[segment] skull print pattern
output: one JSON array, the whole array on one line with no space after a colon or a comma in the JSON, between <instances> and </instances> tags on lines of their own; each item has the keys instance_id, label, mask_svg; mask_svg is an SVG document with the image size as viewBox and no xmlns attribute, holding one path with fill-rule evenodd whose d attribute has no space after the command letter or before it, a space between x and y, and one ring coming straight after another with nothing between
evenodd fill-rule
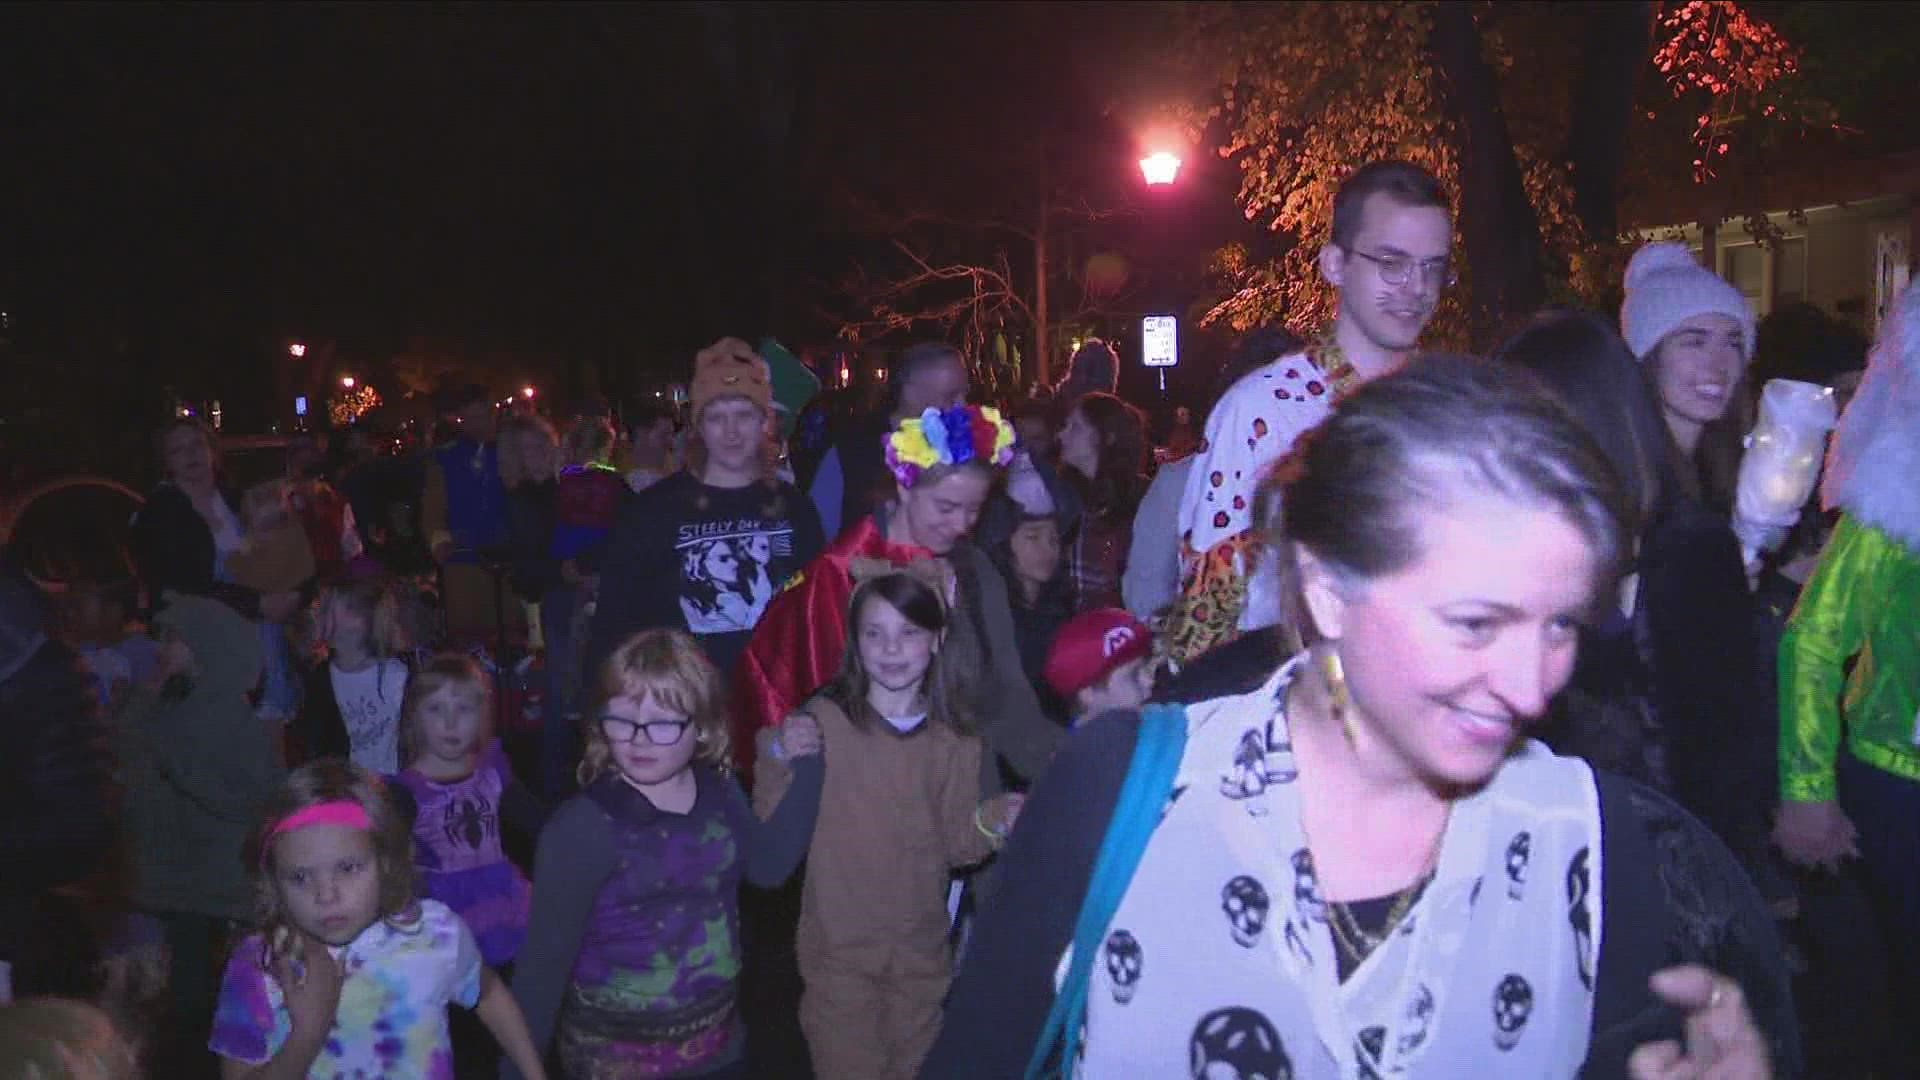
<instances>
[{"instance_id":1,"label":"skull print pattern","mask_svg":"<svg viewBox=\"0 0 1920 1080\"><path fill-rule=\"evenodd\" d=\"M1533 1009L1534 995L1531 985L1522 975L1508 973L1496 987L1493 995L1494 1043L1500 1051L1509 1052L1516 1046Z\"/></svg>"},{"instance_id":2,"label":"skull print pattern","mask_svg":"<svg viewBox=\"0 0 1920 1080\"><path fill-rule=\"evenodd\" d=\"M1570 860L1566 874L1566 885L1569 922L1573 933L1579 976L1583 985L1590 991L1594 988L1594 970L1596 959L1594 955L1592 916L1588 900L1590 890L1589 849L1582 847Z\"/></svg>"},{"instance_id":3,"label":"skull print pattern","mask_svg":"<svg viewBox=\"0 0 1920 1080\"><path fill-rule=\"evenodd\" d=\"M1126 929L1115 929L1108 937L1104 947L1105 966L1112 984L1112 995L1117 1004L1125 1005L1132 1002L1144 967L1144 952L1138 940Z\"/></svg>"},{"instance_id":4,"label":"skull print pattern","mask_svg":"<svg viewBox=\"0 0 1920 1080\"><path fill-rule=\"evenodd\" d=\"M1529 861L1531 856L1532 837L1530 832L1524 830L1515 834L1506 849L1505 870L1508 881L1507 889L1510 899L1516 901L1523 900Z\"/></svg>"},{"instance_id":5,"label":"skull print pattern","mask_svg":"<svg viewBox=\"0 0 1920 1080\"><path fill-rule=\"evenodd\" d=\"M1254 776L1251 749L1285 739L1285 716L1270 730L1276 684L1243 695L1189 706L1189 741L1179 780L1191 785L1155 829L1133 881L1097 943L1083 1076L1226 1077L1285 1075L1302 1080L1424 1076L1574 1076L1587 1055L1594 997L1582 982L1564 874L1576 852L1589 847L1585 908L1596 944L1601 934L1599 805L1590 770L1577 760L1554 758L1536 743L1517 750L1485 796L1458 803L1429 882L1364 964L1344 969L1336 961L1326 889L1300 821L1300 782L1280 783L1270 754L1257 774L1265 789L1254 799L1224 780ZM1266 803L1266 815L1250 814L1252 803Z\"/></svg>"},{"instance_id":6,"label":"skull print pattern","mask_svg":"<svg viewBox=\"0 0 1920 1080\"><path fill-rule=\"evenodd\" d=\"M1293 1064L1283 1045L1278 1031L1268 1018L1255 1010L1243 1007L1229 1007L1212 1011L1200 1019L1189 1041L1190 1080L1294 1080Z\"/></svg>"},{"instance_id":7,"label":"skull print pattern","mask_svg":"<svg viewBox=\"0 0 1920 1080\"><path fill-rule=\"evenodd\" d=\"M1223 888L1221 905L1227 919L1232 939L1243 948L1253 948L1266 925L1270 909L1270 899L1264 886L1256 879L1248 875L1238 875L1227 882Z\"/></svg>"}]
</instances>

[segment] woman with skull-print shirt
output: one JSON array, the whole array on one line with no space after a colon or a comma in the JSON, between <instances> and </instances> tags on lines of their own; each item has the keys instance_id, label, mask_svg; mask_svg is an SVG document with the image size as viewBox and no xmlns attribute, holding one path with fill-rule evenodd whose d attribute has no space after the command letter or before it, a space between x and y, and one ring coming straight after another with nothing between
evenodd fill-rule
<instances>
[{"instance_id":1,"label":"woman with skull-print shirt","mask_svg":"<svg viewBox=\"0 0 1920 1080\"><path fill-rule=\"evenodd\" d=\"M1800 1053L1779 942L1766 909L1723 845L1662 795L1550 752L1522 735L1572 670L1577 619L1612 582L1633 530L1598 450L1528 376L1484 361L1431 357L1361 389L1336 410L1285 477L1276 555L1291 575L1308 651L1186 704L1187 742L1161 817L1093 957L1077 1077L1174 1076L1323 1080L1404 1076L1791 1076ZM923 1078L1021 1075L1042 1029L1140 727L1132 714L1108 714L1078 731L1034 790L1000 862L995 899L983 912Z\"/></svg>"}]
</instances>

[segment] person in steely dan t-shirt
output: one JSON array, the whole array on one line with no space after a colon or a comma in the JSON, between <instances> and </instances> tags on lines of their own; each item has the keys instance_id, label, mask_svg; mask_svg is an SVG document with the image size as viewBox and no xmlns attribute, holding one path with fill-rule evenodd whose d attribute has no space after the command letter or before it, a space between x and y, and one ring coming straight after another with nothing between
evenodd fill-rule
<instances>
[{"instance_id":1,"label":"person in steely dan t-shirt","mask_svg":"<svg viewBox=\"0 0 1920 1080\"><path fill-rule=\"evenodd\" d=\"M693 635L719 670L730 672L767 605L789 578L814 558L825 545L816 508L796 487L775 477L771 452L772 388L766 363L744 342L729 337L698 353L690 390L692 420L685 468L655 483L625 504L608 540L584 670L597 672L603 659L634 632L655 627L681 628Z\"/></svg>"}]
</instances>

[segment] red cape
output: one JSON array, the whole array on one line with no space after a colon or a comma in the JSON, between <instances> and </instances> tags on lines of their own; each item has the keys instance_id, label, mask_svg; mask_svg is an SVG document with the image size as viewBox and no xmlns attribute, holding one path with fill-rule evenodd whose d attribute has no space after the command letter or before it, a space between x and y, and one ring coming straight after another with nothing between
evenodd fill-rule
<instances>
[{"instance_id":1,"label":"red cape","mask_svg":"<svg viewBox=\"0 0 1920 1080\"><path fill-rule=\"evenodd\" d=\"M852 589L849 565L853 559L881 559L900 565L934 556L926 548L889 542L871 515L847 530L799 573L769 605L757 624L736 671L733 708L733 752L742 777L751 777L755 734L760 728L776 726L839 672L845 651L847 611Z\"/></svg>"}]
</instances>

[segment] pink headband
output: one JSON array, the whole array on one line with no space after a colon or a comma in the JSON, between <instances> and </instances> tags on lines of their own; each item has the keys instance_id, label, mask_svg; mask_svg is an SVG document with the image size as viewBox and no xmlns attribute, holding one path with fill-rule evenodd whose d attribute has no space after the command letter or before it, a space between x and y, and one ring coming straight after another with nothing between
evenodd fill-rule
<instances>
[{"instance_id":1,"label":"pink headband","mask_svg":"<svg viewBox=\"0 0 1920 1080\"><path fill-rule=\"evenodd\" d=\"M350 800L335 800L309 806L282 819L270 829L262 846L262 860L264 864L275 840L283 834L309 826L326 825L341 826L362 831L371 831L373 825L363 805Z\"/></svg>"}]
</instances>

